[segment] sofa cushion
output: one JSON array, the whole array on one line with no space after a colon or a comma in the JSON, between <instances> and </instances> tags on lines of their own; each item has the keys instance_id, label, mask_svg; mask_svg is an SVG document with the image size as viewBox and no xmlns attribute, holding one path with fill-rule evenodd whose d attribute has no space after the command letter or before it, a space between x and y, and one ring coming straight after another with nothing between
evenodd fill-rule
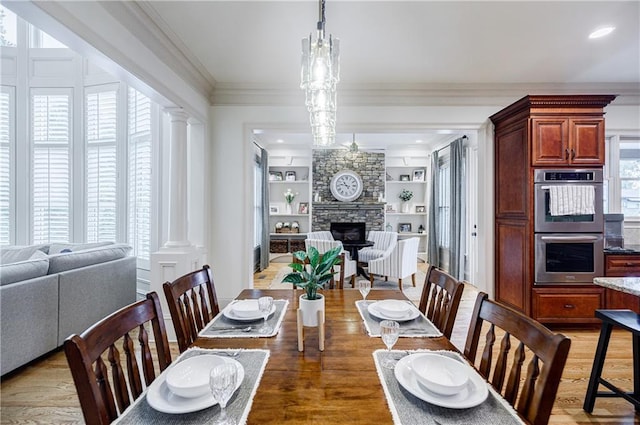
<instances>
[{"instance_id":1,"label":"sofa cushion","mask_svg":"<svg viewBox=\"0 0 640 425\"><path fill-rule=\"evenodd\" d=\"M129 254L132 248L125 244L109 244L111 245L102 246L95 248L65 253L54 254L49 256L49 274L57 273L68 270L75 269L95 264L106 262L125 257Z\"/></svg>"},{"instance_id":2,"label":"sofa cushion","mask_svg":"<svg viewBox=\"0 0 640 425\"><path fill-rule=\"evenodd\" d=\"M39 244L41 245L19 246L6 246L0 247L0 265L4 265L14 263L25 261L30 259L33 254L37 251L41 251L48 254L49 245Z\"/></svg>"},{"instance_id":3,"label":"sofa cushion","mask_svg":"<svg viewBox=\"0 0 640 425\"><path fill-rule=\"evenodd\" d=\"M0 285L5 285L46 275L49 268L49 257L43 252L36 249L32 254L30 258L26 260L0 266Z\"/></svg>"},{"instance_id":4,"label":"sofa cushion","mask_svg":"<svg viewBox=\"0 0 640 425\"><path fill-rule=\"evenodd\" d=\"M112 242L98 242L94 243L84 243L80 244L68 243L53 243L50 245L48 253L51 255L56 254L63 252L70 252L81 251L115 244Z\"/></svg>"}]
</instances>

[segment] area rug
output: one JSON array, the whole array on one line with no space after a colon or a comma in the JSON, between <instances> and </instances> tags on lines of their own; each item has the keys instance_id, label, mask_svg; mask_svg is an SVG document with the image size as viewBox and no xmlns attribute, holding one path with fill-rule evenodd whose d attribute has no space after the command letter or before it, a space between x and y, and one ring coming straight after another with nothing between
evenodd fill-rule
<instances>
[{"instance_id":1,"label":"area rug","mask_svg":"<svg viewBox=\"0 0 640 425\"><path fill-rule=\"evenodd\" d=\"M412 282L410 277L403 279L403 286L402 290L405 295L409 299L416 304L419 303L425 278L425 273L419 269L416 274L416 287L412 287ZM270 285L269 289L292 289L292 284L288 283L282 283L282 278L292 271L287 265L283 265L277 273ZM393 290L398 289L398 283L397 279L389 279L389 282L382 279L376 278L373 283L372 290L392 289ZM355 284L356 288L351 288L347 278L345 280L345 290L357 290L357 283ZM356 281L365 279L361 276L357 276Z\"/></svg>"}]
</instances>

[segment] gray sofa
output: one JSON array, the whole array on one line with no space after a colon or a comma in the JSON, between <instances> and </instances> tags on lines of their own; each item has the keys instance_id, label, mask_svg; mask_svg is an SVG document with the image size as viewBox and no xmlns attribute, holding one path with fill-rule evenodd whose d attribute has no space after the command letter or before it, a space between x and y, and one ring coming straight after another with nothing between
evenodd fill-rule
<instances>
[{"instance_id":1,"label":"gray sofa","mask_svg":"<svg viewBox=\"0 0 640 425\"><path fill-rule=\"evenodd\" d=\"M114 243L80 244L53 244L0 248L0 375L3 375L60 346L71 333L79 333L109 314L136 300L136 257L130 256L131 246Z\"/></svg>"}]
</instances>

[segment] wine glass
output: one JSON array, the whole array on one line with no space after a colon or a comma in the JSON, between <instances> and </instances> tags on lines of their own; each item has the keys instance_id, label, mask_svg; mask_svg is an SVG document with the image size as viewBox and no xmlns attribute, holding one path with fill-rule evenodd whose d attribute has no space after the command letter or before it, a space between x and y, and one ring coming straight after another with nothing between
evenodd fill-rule
<instances>
[{"instance_id":1,"label":"wine glass","mask_svg":"<svg viewBox=\"0 0 640 425\"><path fill-rule=\"evenodd\" d=\"M259 333L263 334L267 334L272 332L272 327L268 325L267 320L272 308L273 304L273 297L268 296L258 298L258 303L259 309L262 314L264 318L264 322L263 326L259 329Z\"/></svg>"},{"instance_id":2,"label":"wine glass","mask_svg":"<svg viewBox=\"0 0 640 425\"><path fill-rule=\"evenodd\" d=\"M371 282L368 280L359 280L358 283L358 288L360 292L363 297L363 301L364 301L366 305L366 298L371 289Z\"/></svg>"},{"instance_id":3,"label":"wine glass","mask_svg":"<svg viewBox=\"0 0 640 425\"><path fill-rule=\"evenodd\" d=\"M398 340L400 331L398 322L389 320L382 320L380 324L381 339L387 347L388 354L390 353L392 348L397 341ZM389 356L382 362L382 366L386 368L393 369L395 365L395 360Z\"/></svg>"},{"instance_id":4,"label":"wine glass","mask_svg":"<svg viewBox=\"0 0 640 425\"><path fill-rule=\"evenodd\" d=\"M209 384L214 399L220 406L220 414L215 423L215 425L235 425L236 423L233 418L228 418L226 412L226 407L228 402L236 388L238 371L236 365L232 363L224 363L211 369L209 377Z\"/></svg>"}]
</instances>

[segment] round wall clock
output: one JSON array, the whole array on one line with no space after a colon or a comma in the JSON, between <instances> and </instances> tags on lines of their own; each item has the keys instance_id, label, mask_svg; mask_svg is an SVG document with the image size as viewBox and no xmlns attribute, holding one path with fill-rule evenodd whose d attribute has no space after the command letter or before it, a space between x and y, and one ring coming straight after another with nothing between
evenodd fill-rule
<instances>
[{"instance_id":1,"label":"round wall clock","mask_svg":"<svg viewBox=\"0 0 640 425\"><path fill-rule=\"evenodd\" d=\"M333 177L330 184L330 189L332 194L338 201L347 202L353 201L359 197L363 190L363 183L361 178L356 172L349 170L344 170L336 173Z\"/></svg>"}]
</instances>

